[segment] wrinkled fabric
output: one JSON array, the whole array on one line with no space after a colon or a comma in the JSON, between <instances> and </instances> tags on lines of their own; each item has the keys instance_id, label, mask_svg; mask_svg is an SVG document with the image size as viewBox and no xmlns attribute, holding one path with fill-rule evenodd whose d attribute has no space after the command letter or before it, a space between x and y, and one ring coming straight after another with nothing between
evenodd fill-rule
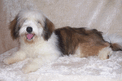
<instances>
[{"instance_id":1,"label":"wrinkled fabric","mask_svg":"<svg viewBox=\"0 0 122 81\"><path fill-rule=\"evenodd\" d=\"M10 65L7 65L2 62L4 58L8 57L16 51L17 51L17 48L14 48L0 55L0 81L122 81L122 52L113 52L112 56L107 60L100 60L98 57L94 56L86 58L83 58L75 57L71 55L69 56L59 57L59 59L54 62L53 62L46 64L42 65L42 67L35 72L32 72L28 74L24 74L22 71L22 66L29 62L29 59L27 59L23 61L18 62Z\"/></svg>"},{"instance_id":2,"label":"wrinkled fabric","mask_svg":"<svg viewBox=\"0 0 122 81\"><path fill-rule=\"evenodd\" d=\"M103 61L98 59L97 57L82 58L72 57L73 56L67 57L68 56L59 58L56 62L46 65L43 66L36 72L28 74L23 74L21 71L22 66L27 63L27 60L10 65L5 65L2 61L4 58L9 56L17 49L13 49L7 52L4 51L6 51L18 45L17 41L13 41L10 35L10 31L8 28L9 22L14 19L14 18L18 13L21 9L32 8L38 9L42 11L55 25L56 28L65 27L63 26L82 27L95 28L104 33L110 34L114 34L115 33L121 36L122 36L122 0L1 0L0 3L0 53L1 53L6 52L0 55L0 81L50 81L48 80L57 81L94 81L121 81L122 79L122 57L121 52L117 52L113 54L111 58L108 60Z\"/></svg>"},{"instance_id":3,"label":"wrinkled fabric","mask_svg":"<svg viewBox=\"0 0 122 81\"><path fill-rule=\"evenodd\" d=\"M10 36L10 32L8 29L9 22L16 16L18 12L22 9L32 8L41 10L55 25L56 28L65 27L63 26L81 27L95 28L102 32L110 34L115 33L121 35L122 35L122 14L122 0L20 0L11 0L13 1L7 0L1 0L1 4L0 11L1 12L0 17L0 25L1 23L0 29L1 27L0 34L0 38L2 38L0 41L0 45L1 45L0 49L0 53L4 53L3 52L16 46L17 46L17 42L12 40Z\"/></svg>"}]
</instances>

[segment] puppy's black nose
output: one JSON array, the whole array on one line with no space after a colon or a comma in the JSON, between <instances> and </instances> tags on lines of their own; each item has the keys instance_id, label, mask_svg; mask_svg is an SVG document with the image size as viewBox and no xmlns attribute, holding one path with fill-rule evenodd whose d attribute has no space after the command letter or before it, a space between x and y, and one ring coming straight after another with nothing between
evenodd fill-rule
<instances>
[{"instance_id":1,"label":"puppy's black nose","mask_svg":"<svg viewBox=\"0 0 122 81\"><path fill-rule=\"evenodd\" d=\"M27 27L26 31L29 33L31 33L33 31L32 27Z\"/></svg>"}]
</instances>

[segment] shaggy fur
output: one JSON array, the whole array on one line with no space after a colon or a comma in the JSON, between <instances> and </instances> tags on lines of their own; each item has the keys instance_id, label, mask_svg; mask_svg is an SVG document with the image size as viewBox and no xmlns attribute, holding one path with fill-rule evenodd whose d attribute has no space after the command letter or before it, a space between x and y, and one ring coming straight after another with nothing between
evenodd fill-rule
<instances>
[{"instance_id":1,"label":"shaggy fur","mask_svg":"<svg viewBox=\"0 0 122 81\"><path fill-rule=\"evenodd\" d=\"M59 56L63 55L67 55L71 54L75 56L82 57L86 57L95 55L99 57L101 59L107 59L111 54L113 49L115 51L121 50L121 46L120 46L116 43L112 44L112 43L107 42L103 39L102 32L95 30L97 29L78 28L65 27L54 30L55 28L53 23L46 17L44 15L42 12L34 10L23 10L19 12L19 13L15 18L10 24L11 35L13 39L19 39L19 50L14 54L12 56L5 59L4 58L4 63L9 64L15 63L16 62L21 61L27 58L30 58L31 61L25 65L22 69L23 73L27 73L35 71L40 68L42 64L56 60Z\"/></svg>"}]
</instances>

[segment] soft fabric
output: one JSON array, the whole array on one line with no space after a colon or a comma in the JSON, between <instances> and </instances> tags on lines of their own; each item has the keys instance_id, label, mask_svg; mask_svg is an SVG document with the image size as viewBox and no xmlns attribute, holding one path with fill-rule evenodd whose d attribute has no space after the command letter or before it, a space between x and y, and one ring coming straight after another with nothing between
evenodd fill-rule
<instances>
[{"instance_id":1,"label":"soft fabric","mask_svg":"<svg viewBox=\"0 0 122 81\"><path fill-rule=\"evenodd\" d=\"M94 56L86 58L82 58L71 56L58 57L60 58L54 62L48 64L44 64L40 69L35 72L34 72L27 74L22 73L21 69L25 63L26 64L28 61L28 59L10 65L6 65L2 62L4 58L8 57L14 53L17 49L18 48L14 48L0 55L0 81L122 81L122 52L118 51L119 52L113 52L113 55L107 60L100 60L98 57Z\"/></svg>"},{"instance_id":2,"label":"soft fabric","mask_svg":"<svg viewBox=\"0 0 122 81\"><path fill-rule=\"evenodd\" d=\"M13 41L10 35L10 31L8 27L9 23L17 14L21 9L28 8L35 8L40 10L55 24L56 28L63 27L63 26L82 27L95 28L105 33L112 34L110 33L115 33L119 35L122 35L122 0L0 0L0 52L0 81L96 81L122 81L122 52L114 52L110 59L106 60L100 60L96 57L81 58L70 56L71 57L64 56L66 57L61 57L56 61L52 63L43 65L38 71L28 74L23 74L21 70L22 66L27 63L28 59L11 65L6 65L2 62L5 57L9 57L9 55L14 54L12 53L18 49L15 48L13 49L12 48L17 46L17 41ZM8 51L6 51L10 49L12 49L12 50Z\"/></svg>"}]
</instances>

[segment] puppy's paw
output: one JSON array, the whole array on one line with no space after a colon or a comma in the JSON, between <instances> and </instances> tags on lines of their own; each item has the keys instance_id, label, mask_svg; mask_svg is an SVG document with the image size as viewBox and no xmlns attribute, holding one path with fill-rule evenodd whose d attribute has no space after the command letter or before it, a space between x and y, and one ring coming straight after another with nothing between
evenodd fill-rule
<instances>
[{"instance_id":1,"label":"puppy's paw","mask_svg":"<svg viewBox=\"0 0 122 81\"><path fill-rule=\"evenodd\" d=\"M11 64L9 58L6 58L2 61L6 64Z\"/></svg>"},{"instance_id":2,"label":"puppy's paw","mask_svg":"<svg viewBox=\"0 0 122 81\"><path fill-rule=\"evenodd\" d=\"M22 69L22 72L26 74L27 73L33 72L39 69L39 66L36 64L29 64L25 65Z\"/></svg>"},{"instance_id":3,"label":"puppy's paw","mask_svg":"<svg viewBox=\"0 0 122 81\"><path fill-rule=\"evenodd\" d=\"M105 60L109 58L109 56L111 56L113 51L112 50L110 47L105 47L107 48L103 48L99 53L98 56L101 60Z\"/></svg>"}]
</instances>

